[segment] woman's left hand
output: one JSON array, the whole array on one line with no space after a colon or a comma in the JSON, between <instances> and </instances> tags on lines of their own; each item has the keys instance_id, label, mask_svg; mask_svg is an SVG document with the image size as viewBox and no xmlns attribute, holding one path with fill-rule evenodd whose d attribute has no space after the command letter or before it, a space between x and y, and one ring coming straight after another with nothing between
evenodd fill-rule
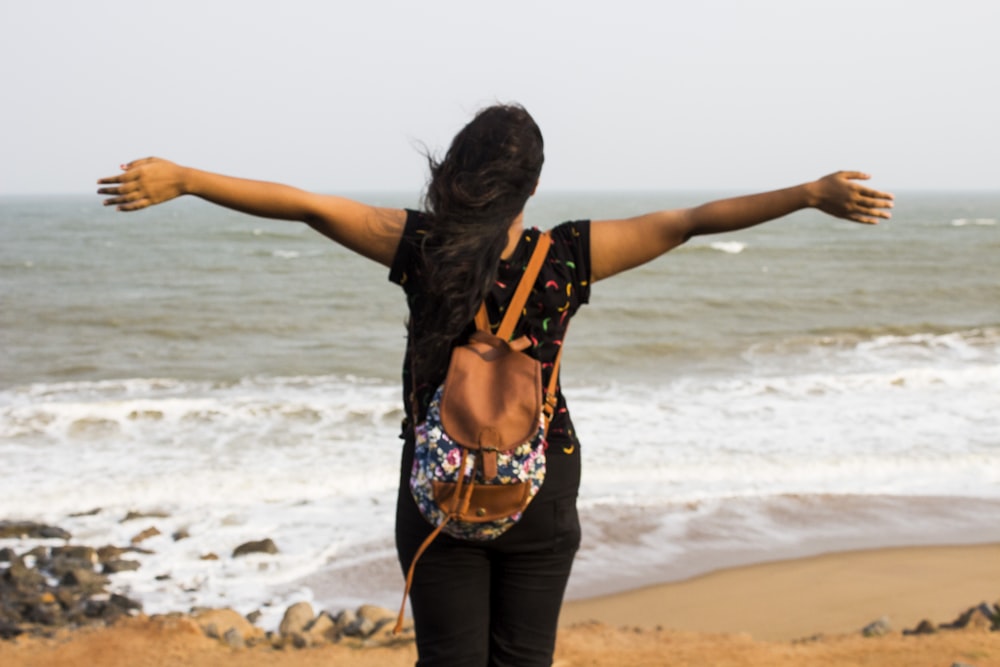
<instances>
[{"instance_id":1,"label":"woman's left hand","mask_svg":"<svg viewBox=\"0 0 1000 667\"><path fill-rule=\"evenodd\" d=\"M892 218L890 210L893 206L894 195L867 187L857 181L870 179L869 175L862 172L850 171L841 171L826 176L807 185L810 195L811 205L827 214L865 224L877 224L880 220Z\"/></svg>"}]
</instances>

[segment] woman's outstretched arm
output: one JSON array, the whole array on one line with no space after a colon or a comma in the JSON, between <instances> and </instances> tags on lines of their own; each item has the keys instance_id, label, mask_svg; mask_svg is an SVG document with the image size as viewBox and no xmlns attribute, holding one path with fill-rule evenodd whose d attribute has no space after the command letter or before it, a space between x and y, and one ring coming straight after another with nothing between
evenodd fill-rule
<instances>
[{"instance_id":1,"label":"woman's outstretched arm","mask_svg":"<svg viewBox=\"0 0 1000 667\"><path fill-rule=\"evenodd\" d=\"M592 281L600 280L643 264L684 243L693 236L734 231L767 222L804 208L816 208L833 216L865 224L877 224L879 219L890 219L894 196L867 187L858 181L867 180L870 176L859 172L841 171L805 184L769 192L715 201L694 208L660 211L627 219L596 221L591 225L591 251Z\"/></svg>"},{"instance_id":2,"label":"woman's outstretched arm","mask_svg":"<svg viewBox=\"0 0 1000 667\"><path fill-rule=\"evenodd\" d=\"M312 193L282 184L231 177L181 166L158 158L146 158L123 165L124 173L100 179L98 194L110 195L104 202L104 206L115 206L121 211L136 211L185 195L194 195L217 205L261 217L305 222L324 235L352 250L386 266L390 266L402 234L406 216L402 209L374 207L345 198Z\"/></svg>"}]
</instances>

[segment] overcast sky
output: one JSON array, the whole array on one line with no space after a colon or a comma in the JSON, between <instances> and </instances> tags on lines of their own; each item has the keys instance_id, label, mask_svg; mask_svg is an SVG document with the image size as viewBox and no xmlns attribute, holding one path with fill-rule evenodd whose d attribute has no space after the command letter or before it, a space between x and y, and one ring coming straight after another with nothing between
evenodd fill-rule
<instances>
[{"instance_id":1,"label":"overcast sky","mask_svg":"<svg viewBox=\"0 0 1000 667\"><path fill-rule=\"evenodd\" d=\"M840 0L569 1L303 0L172 0L168 2L1 0L0 19L0 194L93 192L95 180L130 159L152 154L224 173L281 181L318 191L421 190L426 171L420 145L440 151L477 108L498 100L522 102L535 117L546 137L543 189L758 189L794 184L843 167L870 171L875 185L889 189L1000 189L1000 61L998 0Z\"/></svg>"}]
</instances>

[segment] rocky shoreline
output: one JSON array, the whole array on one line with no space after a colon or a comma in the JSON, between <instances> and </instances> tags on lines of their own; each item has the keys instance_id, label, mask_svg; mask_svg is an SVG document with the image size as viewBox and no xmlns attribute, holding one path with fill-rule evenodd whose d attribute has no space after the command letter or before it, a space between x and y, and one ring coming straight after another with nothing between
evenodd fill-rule
<instances>
[{"instance_id":1,"label":"rocky shoreline","mask_svg":"<svg viewBox=\"0 0 1000 667\"><path fill-rule=\"evenodd\" d=\"M58 631L113 625L122 618L142 616L142 602L109 590L116 574L141 568L140 561L130 556L152 553L138 545L157 530L151 527L136 534L127 546L108 545L97 547L72 543L72 535L59 527L27 521L0 521L0 539L56 541L62 544L44 544L19 553L8 547L0 548L0 640L15 640L19 637L54 637ZM235 650L263 646L279 649L315 647L337 643L354 648L397 646L413 642L413 625L408 623L401 634L392 634L396 612L373 605L335 612L314 609L307 601L288 606L276 631L265 631L256 625L258 611L245 616L230 608L198 608L150 617L167 621L178 619L193 622L203 634ZM924 635L955 632L1000 632L1000 600L993 603L982 602L970 607L950 622L937 622L925 618L914 627L901 629L902 635ZM859 636L876 637L898 632L889 618L880 618L859 629ZM276 553L277 547L269 538L240 545L232 552L234 558L251 553ZM146 517L150 514L129 513L123 521ZM795 644L821 640L821 636L802 638ZM186 536L174 535L176 541Z\"/></svg>"},{"instance_id":2,"label":"rocky shoreline","mask_svg":"<svg viewBox=\"0 0 1000 667\"><path fill-rule=\"evenodd\" d=\"M155 527L138 533L128 546L105 545L100 547L72 544L70 533L59 527L27 521L0 521L0 539L60 540L63 544L54 546L40 545L19 554L9 547L0 548L0 640L10 640L22 636L53 637L58 630L111 625L122 618L142 615L142 602L109 590L114 574L139 569L142 564L128 555L151 553L137 545L154 533ZM315 612L308 602L292 604L286 611L277 631L266 632L254 624L260 613L245 615L228 608L199 608L160 616L192 619L205 634L235 649L264 644L277 648L302 648L330 643L342 643L360 648L404 644L413 641L412 624L407 623L400 634L391 633L397 617L394 611L368 604L352 610ZM275 553L277 548L271 539L242 544L233 551L233 558L253 553ZM131 513L122 521L148 516Z\"/></svg>"}]
</instances>

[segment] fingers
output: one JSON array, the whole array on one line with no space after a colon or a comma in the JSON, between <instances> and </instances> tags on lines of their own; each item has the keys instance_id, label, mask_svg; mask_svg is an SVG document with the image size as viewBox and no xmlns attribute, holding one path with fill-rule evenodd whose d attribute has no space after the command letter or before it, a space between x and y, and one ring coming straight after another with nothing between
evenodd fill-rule
<instances>
[{"instance_id":1,"label":"fingers","mask_svg":"<svg viewBox=\"0 0 1000 667\"><path fill-rule=\"evenodd\" d=\"M102 187L97 190L98 195L113 195L102 202L104 206L116 206L118 211L131 211L148 206L149 202L145 200L139 191L139 186L137 182L139 175L135 168L149 161L152 158L145 158L120 165L123 173L98 179L97 184L102 185L110 185L114 187Z\"/></svg>"},{"instance_id":2,"label":"fingers","mask_svg":"<svg viewBox=\"0 0 1000 667\"><path fill-rule=\"evenodd\" d=\"M97 195L112 195L103 201L103 206L117 206L118 210L123 211L137 210L149 206L150 202L142 193L140 188L134 177L130 178L126 175L100 179L97 183L110 184L120 184L109 187L98 188Z\"/></svg>"},{"instance_id":3,"label":"fingers","mask_svg":"<svg viewBox=\"0 0 1000 667\"><path fill-rule=\"evenodd\" d=\"M892 208L893 204L891 199L868 197L860 197L852 201L846 216L850 220L866 224L878 224L879 220L890 219L892 214L888 209Z\"/></svg>"}]
</instances>

